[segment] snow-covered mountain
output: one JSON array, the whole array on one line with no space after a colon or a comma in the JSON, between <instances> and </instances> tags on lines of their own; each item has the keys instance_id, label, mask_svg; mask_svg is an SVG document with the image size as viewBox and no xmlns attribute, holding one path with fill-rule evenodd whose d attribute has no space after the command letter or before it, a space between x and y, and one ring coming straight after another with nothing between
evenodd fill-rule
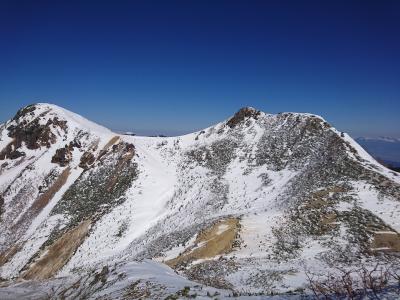
<instances>
[{"instance_id":1,"label":"snow-covered mountain","mask_svg":"<svg viewBox=\"0 0 400 300\"><path fill-rule=\"evenodd\" d=\"M4 279L40 280L63 276L78 276L92 270L108 268L128 262L152 259L148 264L164 263L188 279L209 286L238 293L265 293L299 292L307 285L307 274L325 275L339 266L347 268L361 265L372 266L379 262L396 261L400 246L400 175L381 166L345 133L338 132L319 116L296 113L267 114L252 108L242 108L232 118L198 132L178 137L143 137L117 134L55 105L35 104L22 109L10 120L0 126L0 276Z\"/></svg>"}]
</instances>

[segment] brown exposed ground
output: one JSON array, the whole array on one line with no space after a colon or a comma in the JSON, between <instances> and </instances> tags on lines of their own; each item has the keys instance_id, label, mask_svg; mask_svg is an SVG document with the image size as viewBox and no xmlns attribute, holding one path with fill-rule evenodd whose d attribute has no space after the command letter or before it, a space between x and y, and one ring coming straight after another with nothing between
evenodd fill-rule
<instances>
[{"instance_id":1,"label":"brown exposed ground","mask_svg":"<svg viewBox=\"0 0 400 300\"><path fill-rule=\"evenodd\" d=\"M400 252L400 235L396 232L386 231L383 231L379 232L375 232L374 235L373 240L371 244L371 249L374 251L389 251Z\"/></svg>"},{"instance_id":2,"label":"brown exposed ground","mask_svg":"<svg viewBox=\"0 0 400 300\"><path fill-rule=\"evenodd\" d=\"M326 189L314 192L314 196L317 197L322 197L328 195L330 193L332 193L345 192L349 190L341 186L334 186Z\"/></svg>"},{"instance_id":3,"label":"brown exposed ground","mask_svg":"<svg viewBox=\"0 0 400 300\"><path fill-rule=\"evenodd\" d=\"M335 223L337 219L337 216L335 212L331 212L321 215L321 224L325 225L329 225Z\"/></svg>"},{"instance_id":4,"label":"brown exposed ground","mask_svg":"<svg viewBox=\"0 0 400 300\"><path fill-rule=\"evenodd\" d=\"M0 253L0 266L2 266L8 262L22 247L18 244L16 244L14 245L2 253Z\"/></svg>"},{"instance_id":5,"label":"brown exposed ground","mask_svg":"<svg viewBox=\"0 0 400 300\"><path fill-rule=\"evenodd\" d=\"M217 222L210 227L199 233L195 242L195 246L187 248L182 254L175 258L164 262L171 267L176 267L177 265L199 259L205 259L214 257L232 251L233 246L239 230L239 219L235 218L229 218Z\"/></svg>"},{"instance_id":6,"label":"brown exposed ground","mask_svg":"<svg viewBox=\"0 0 400 300\"><path fill-rule=\"evenodd\" d=\"M67 263L74 253L84 240L90 228L91 220L84 220L79 225L65 233L46 249L45 253L35 262L28 269L22 276L25 279L41 280L49 278L53 276Z\"/></svg>"},{"instance_id":7,"label":"brown exposed ground","mask_svg":"<svg viewBox=\"0 0 400 300\"><path fill-rule=\"evenodd\" d=\"M106 150L105 151L119 140L120 138L119 136L115 136L111 138L103 148L102 150Z\"/></svg>"},{"instance_id":8,"label":"brown exposed ground","mask_svg":"<svg viewBox=\"0 0 400 300\"><path fill-rule=\"evenodd\" d=\"M17 223L12 226L12 230L17 231L25 225L29 224L41 211L51 200L54 196L62 187L66 182L70 174L70 167L65 168L52 185L42 194L34 201L32 205L24 214Z\"/></svg>"},{"instance_id":9,"label":"brown exposed ground","mask_svg":"<svg viewBox=\"0 0 400 300\"><path fill-rule=\"evenodd\" d=\"M99 160L106 154L108 149L113 145L119 141L120 137L119 136L115 136L113 137L112 137L102 149L101 151L100 149L97 159Z\"/></svg>"},{"instance_id":10,"label":"brown exposed ground","mask_svg":"<svg viewBox=\"0 0 400 300\"><path fill-rule=\"evenodd\" d=\"M25 233L32 221L42 210L51 200L54 196L61 188L66 182L70 174L70 168L63 169L63 171L49 188L36 199L31 206L19 219L16 223L11 226L11 230L13 233L16 241L21 235ZM6 263L22 248L21 245L15 244L2 253L0 253L0 266Z\"/></svg>"},{"instance_id":11,"label":"brown exposed ground","mask_svg":"<svg viewBox=\"0 0 400 300\"><path fill-rule=\"evenodd\" d=\"M311 194L311 199L305 204L305 208L318 209L324 207L328 205L327 196L331 193L341 193L346 192L349 190L345 188L340 186L334 186L323 190L317 191Z\"/></svg>"},{"instance_id":12,"label":"brown exposed ground","mask_svg":"<svg viewBox=\"0 0 400 300\"><path fill-rule=\"evenodd\" d=\"M50 201L54 196L62 187L66 182L70 174L70 169L71 168L67 167L62 172L51 187L45 191L42 195L38 197L32 205L31 209L29 210L36 211L41 211Z\"/></svg>"}]
</instances>

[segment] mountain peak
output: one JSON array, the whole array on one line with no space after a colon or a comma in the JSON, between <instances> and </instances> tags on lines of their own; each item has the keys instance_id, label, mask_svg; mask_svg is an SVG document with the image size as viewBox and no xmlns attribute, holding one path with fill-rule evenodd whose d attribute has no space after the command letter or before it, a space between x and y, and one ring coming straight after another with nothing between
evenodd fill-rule
<instances>
[{"instance_id":1,"label":"mountain peak","mask_svg":"<svg viewBox=\"0 0 400 300\"><path fill-rule=\"evenodd\" d=\"M237 125L245 120L245 119L250 118L258 119L261 113L260 111L252 107L243 107L238 111L236 112L234 116L227 121L227 125L231 128L233 128Z\"/></svg>"},{"instance_id":2,"label":"mountain peak","mask_svg":"<svg viewBox=\"0 0 400 300\"><path fill-rule=\"evenodd\" d=\"M20 109L12 119L10 122L13 123L13 122L19 125L27 125L33 121L38 122L43 125L47 124L47 125L51 124L55 120L62 121L68 123L69 127L80 127L83 129L100 133L105 132L110 133L110 130L91 121L85 118L80 115L61 107L54 104L46 103L35 103L26 106Z\"/></svg>"},{"instance_id":3,"label":"mountain peak","mask_svg":"<svg viewBox=\"0 0 400 300\"><path fill-rule=\"evenodd\" d=\"M23 107L18 110L16 114L13 118L12 120L17 120L24 117L31 116L33 117L38 115L45 111L56 110L62 110L64 109L56 105L48 103L34 103Z\"/></svg>"},{"instance_id":4,"label":"mountain peak","mask_svg":"<svg viewBox=\"0 0 400 300\"><path fill-rule=\"evenodd\" d=\"M24 107L18 110L12 119L5 123L0 134L0 140L7 142L7 145L0 150L0 160L7 159L16 159L26 155L28 150L37 150L43 148L50 148L52 144L61 143L67 140L73 140L77 134L83 134L88 135L92 133L98 136L103 135L107 136L111 134L110 130L86 119L79 115L69 111L56 105L45 103L36 103Z\"/></svg>"}]
</instances>

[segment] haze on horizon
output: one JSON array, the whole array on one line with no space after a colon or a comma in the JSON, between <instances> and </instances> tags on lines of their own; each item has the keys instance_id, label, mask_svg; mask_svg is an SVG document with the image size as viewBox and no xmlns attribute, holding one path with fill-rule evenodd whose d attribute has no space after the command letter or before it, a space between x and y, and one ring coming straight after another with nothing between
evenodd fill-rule
<instances>
[{"instance_id":1,"label":"haze on horizon","mask_svg":"<svg viewBox=\"0 0 400 300\"><path fill-rule=\"evenodd\" d=\"M400 137L400 38L400 1L290 1L163 1L147 3L131 1L78 2L30 1L1 1L0 6L0 30L2 45L0 49L0 121L8 120L21 107L34 102L50 102L66 108L113 130L132 131L141 134L157 134L176 135L202 129L227 118L243 106L251 106L269 113L285 111L308 112L320 115L337 128L354 136L385 136Z\"/></svg>"}]
</instances>

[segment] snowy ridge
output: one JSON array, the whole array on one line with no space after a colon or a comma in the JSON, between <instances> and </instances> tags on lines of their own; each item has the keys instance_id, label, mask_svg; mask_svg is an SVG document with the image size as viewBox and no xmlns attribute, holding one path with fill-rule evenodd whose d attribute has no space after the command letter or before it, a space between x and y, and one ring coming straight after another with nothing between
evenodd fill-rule
<instances>
[{"instance_id":1,"label":"snowy ridge","mask_svg":"<svg viewBox=\"0 0 400 300\"><path fill-rule=\"evenodd\" d=\"M84 129L88 131L95 132L101 134L107 133L112 134L110 130L81 116L66 109L53 104L45 103L37 103L35 106L37 107L38 111L36 115L40 114L46 111L50 111L50 114L61 118L68 121L68 123L71 128L75 128Z\"/></svg>"}]
</instances>

